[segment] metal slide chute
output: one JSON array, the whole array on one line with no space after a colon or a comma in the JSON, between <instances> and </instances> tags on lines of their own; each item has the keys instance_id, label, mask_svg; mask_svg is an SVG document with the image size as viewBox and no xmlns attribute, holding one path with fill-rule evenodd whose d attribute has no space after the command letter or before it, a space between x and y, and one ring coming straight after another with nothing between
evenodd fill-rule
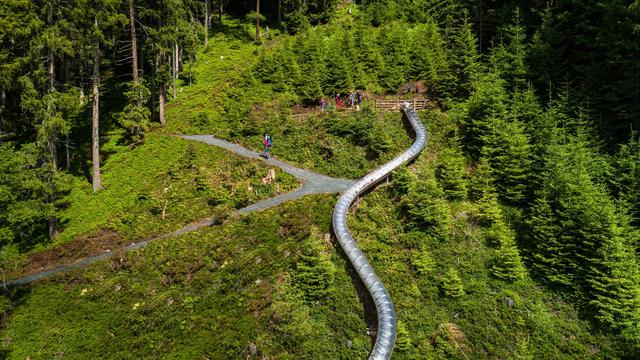
<instances>
[{"instance_id":1,"label":"metal slide chute","mask_svg":"<svg viewBox=\"0 0 640 360\"><path fill-rule=\"evenodd\" d=\"M400 155L364 177L343 193L335 206L332 218L333 230L340 244L371 296L375 304L378 322L378 330L375 344L369 356L370 360L377 360L390 359L396 339L397 318L392 301L386 289L363 254L350 234L347 224L347 217L348 209L358 197L376 185L382 180L388 177L392 172L403 164L416 158L426 145L427 141L427 130L410 104L405 102L401 106L403 112L415 133L415 140L412 146Z\"/></svg>"}]
</instances>

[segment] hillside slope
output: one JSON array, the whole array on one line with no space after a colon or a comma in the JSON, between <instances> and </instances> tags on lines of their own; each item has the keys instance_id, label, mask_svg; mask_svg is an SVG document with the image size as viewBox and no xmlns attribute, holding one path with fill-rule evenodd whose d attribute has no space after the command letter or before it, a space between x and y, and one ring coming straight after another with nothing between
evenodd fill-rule
<instances>
[{"instance_id":1,"label":"hillside slope","mask_svg":"<svg viewBox=\"0 0 640 360\"><path fill-rule=\"evenodd\" d=\"M267 211L230 218L222 224L174 239L157 242L142 250L116 256L111 260L43 282L13 290L0 300L4 314L0 336L0 354L8 359L39 358L85 358L99 355L108 358L268 358L272 359L365 358L372 345L366 329L375 322L361 285L330 235L330 215L336 196L310 196ZM394 355L395 359L538 359L631 358L618 335L604 332L585 317L574 298L554 291L529 275L529 259L520 255L515 232L522 220L521 208L500 204L488 165L462 151L459 115L433 110L419 113L430 133L427 149L414 163L397 171L390 181L358 201L350 215L349 226L393 298L400 322ZM211 133L259 150L261 133L267 129L274 134L274 156L332 175L358 178L411 144L398 113L378 113L365 103L362 110L325 113L305 108L301 117L290 110L298 96L290 87L279 91L272 84L244 74L254 66L251 56L258 46L219 35L210 51L200 56L193 86L185 86L168 110L168 129L152 134L148 143L168 141L166 133ZM203 169L208 161L223 162L204 177L223 187L238 183L237 191L224 191L223 197L230 207L273 194L272 187L257 195L233 196L267 170L258 164L238 162L238 166L217 150L202 148L194 168ZM133 237L161 227L156 207L134 206L123 208ZM173 186L196 205L180 221L210 213L199 193L197 178L188 166L182 169L188 186L176 179ZM156 177L151 191L144 186L146 177L141 175L126 194L152 193L161 200L165 184ZM79 233L95 231L106 218L86 219L74 215L70 227ZM133 150L111 161L123 161L122 174L127 174L127 158L146 165L147 161ZM285 36L263 46L267 56L277 49L278 41L296 40ZM178 142L180 149L205 147ZM160 173L170 178L174 171L164 168ZM284 177L284 185L294 187L291 179ZM178 156L173 165L185 166Z\"/></svg>"}]
</instances>

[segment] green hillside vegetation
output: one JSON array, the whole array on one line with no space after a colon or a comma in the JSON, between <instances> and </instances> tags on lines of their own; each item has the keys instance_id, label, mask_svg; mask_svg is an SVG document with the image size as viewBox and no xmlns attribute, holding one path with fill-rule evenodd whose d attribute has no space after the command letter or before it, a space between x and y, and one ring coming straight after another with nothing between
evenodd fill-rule
<instances>
[{"instance_id":1,"label":"green hillside vegetation","mask_svg":"<svg viewBox=\"0 0 640 360\"><path fill-rule=\"evenodd\" d=\"M196 82L191 86L184 87L179 98L167 106L168 132L196 134L212 134L256 150L262 148L261 135L266 131L270 131L274 140L273 154L277 157L316 171L333 176L349 178L357 178L390 159L410 144L401 123L393 117L378 118L368 103L361 112L335 112L320 114L317 108L303 109L303 113L293 114L291 109L301 101L310 101L313 106L317 99L307 97L297 90L304 91L306 79L298 69L296 78L288 77L289 71L278 67L266 68L265 59L269 57L283 56L283 43L291 43L289 38L277 38L269 42L267 54L261 56L256 52L265 51L264 47L220 35L214 38L215 44L199 55L199 61L192 69ZM279 65L295 60L294 55L284 52L291 57L276 60ZM266 74L280 78L278 85L265 78ZM330 94L333 88L327 88L325 93ZM320 90L312 96L322 96Z\"/></svg>"},{"instance_id":2,"label":"green hillside vegetation","mask_svg":"<svg viewBox=\"0 0 640 360\"><path fill-rule=\"evenodd\" d=\"M3 350L12 358L35 357L50 358L61 355L75 359L87 358L98 352L120 359L205 357L212 358L239 358L248 355L248 344L256 344L261 354L281 358L296 358L312 356L359 358L366 356L369 340L363 333L362 309L347 272L345 260L338 255L327 237L334 196L313 196L260 213L230 220L225 224L173 239L152 244L143 251L120 255L87 271L73 273L35 287L14 292L11 300L19 305L11 314L11 324L2 331ZM306 268L321 269L327 274L322 282L308 282ZM350 350L343 346L348 339L354 344Z\"/></svg>"},{"instance_id":3,"label":"green hillside vegetation","mask_svg":"<svg viewBox=\"0 0 640 360\"><path fill-rule=\"evenodd\" d=\"M197 356L231 358L247 356L249 344L255 344L262 355L278 358L331 357L364 358L370 342L364 334L363 309L350 276L355 276L329 235L330 216L336 197L309 197L265 212L228 220L226 224L150 245L147 249L123 255L84 271L77 271L33 287L14 291L8 298L16 306L2 334L5 349L18 358L30 355L37 349L44 358L64 353L73 358L84 358L97 351L109 351L115 358L143 358ZM463 174L461 186L488 197L496 190L486 187L486 175L479 171L473 175L460 151L450 152L456 140L449 136L456 126L447 115L434 111L420 114L430 129L430 152L409 167L399 170L393 181L365 197L349 220L352 231L391 293L402 325L394 357L399 358L541 358L552 354L557 358L618 357L622 352L605 334L597 334L589 322L581 318L573 302L541 289L525 271L503 210L497 202L460 196L449 201L443 188L449 183L445 177L437 177L433 169L454 166Z\"/></svg>"},{"instance_id":4,"label":"green hillside vegetation","mask_svg":"<svg viewBox=\"0 0 640 360\"><path fill-rule=\"evenodd\" d=\"M91 254L105 237L112 249L176 229L205 217L215 217L215 225L125 253L117 250L111 259L28 285L6 289L0 296L0 358L178 358L363 359L370 352L375 312L363 286L331 233L330 221L336 195L311 195L261 212L239 215L234 210L298 187L298 180L276 169L276 182L264 186L261 181L270 168L208 145L178 138L179 134L211 134L260 152L265 130L274 137L273 157L330 176L358 179L412 145L399 113L376 110L372 97L392 96L419 80L428 93L401 96L434 97L433 108L418 113L430 133L427 147L415 161L395 171L389 180L357 201L349 215L349 229L393 298L399 322L393 359L621 359L640 358L640 165L639 109L640 3L631 0L536 3L522 10L518 1L472 3L447 0L282 1L263 4L258 29L253 1L161 2L104 0L88 3L24 0L10 0L0 6L0 203L0 276L10 279L31 271L28 260L58 250L72 258ZM357 109L319 110L318 101L359 89L370 96Z\"/></svg>"},{"instance_id":5,"label":"green hillside vegetation","mask_svg":"<svg viewBox=\"0 0 640 360\"><path fill-rule=\"evenodd\" d=\"M256 161L249 161L216 148L207 145L160 134L150 134L144 144L131 151L121 151L113 155L103 167L103 190L93 194L89 183L80 179L75 179L69 184L66 208L61 213L61 221L65 226L55 242L40 244L24 244L30 247L25 253L21 248L6 249L2 264L9 277L20 275L20 267L29 257L44 250L59 247L63 249L65 244L76 240L77 246L63 252L71 252L70 256L90 255L93 248L82 253L82 242L92 243L94 238L107 237L110 249L155 235L167 233L193 221L212 216L225 219L235 210L276 194L293 190L299 186L298 180L276 168L276 181L265 185L260 180L268 174L268 168Z\"/></svg>"}]
</instances>

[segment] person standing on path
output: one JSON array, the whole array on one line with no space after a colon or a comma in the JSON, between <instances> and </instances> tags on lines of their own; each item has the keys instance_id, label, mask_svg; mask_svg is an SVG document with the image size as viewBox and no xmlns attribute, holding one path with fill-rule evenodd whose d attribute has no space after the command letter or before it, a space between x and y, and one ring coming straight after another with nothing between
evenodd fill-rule
<instances>
[{"instance_id":1,"label":"person standing on path","mask_svg":"<svg viewBox=\"0 0 640 360\"><path fill-rule=\"evenodd\" d=\"M355 96L353 91L351 91L348 98L349 102L349 107L352 108L354 107L355 103Z\"/></svg>"},{"instance_id":2,"label":"person standing on path","mask_svg":"<svg viewBox=\"0 0 640 360\"><path fill-rule=\"evenodd\" d=\"M325 102L324 98L321 98L320 103L319 101L320 106L320 110L323 111L324 111L325 107Z\"/></svg>"},{"instance_id":3,"label":"person standing on path","mask_svg":"<svg viewBox=\"0 0 640 360\"><path fill-rule=\"evenodd\" d=\"M343 104L339 93L337 93L335 98L336 102L336 105L338 109L339 109L343 108Z\"/></svg>"},{"instance_id":4,"label":"person standing on path","mask_svg":"<svg viewBox=\"0 0 640 360\"><path fill-rule=\"evenodd\" d=\"M270 148L272 145L272 139L269 133L270 132L265 132L263 141L264 149L264 157L267 159L269 159L269 152Z\"/></svg>"}]
</instances>

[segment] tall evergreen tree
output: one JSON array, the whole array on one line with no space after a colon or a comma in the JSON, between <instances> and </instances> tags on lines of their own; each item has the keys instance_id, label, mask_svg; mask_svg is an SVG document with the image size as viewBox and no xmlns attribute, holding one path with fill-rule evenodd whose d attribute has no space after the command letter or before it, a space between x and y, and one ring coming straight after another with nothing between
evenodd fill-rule
<instances>
[{"instance_id":1,"label":"tall evergreen tree","mask_svg":"<svg viewBox=\"0 0 640 360\"><path fill-rule=\"evenodd\" d=\"M451 39L446 39L451 44L449 50L449 72L443 86L446 90L444 95L453 97L455 99L463 99L469 96L473 89L473 82L477 79L481 72L481 68L479 52L476 38L473 33L471 24L465 12L461 25L455 31Z\"/></svg>"},{"instance_id":2,"label":"tall evergreen tree","mask_svg":"<svg viewBox=\"0 0 640 360\"><path fill-rule=\"evenodd\" d=\"M482 149L486 140L492 133L494 128L507 116L509 99L505 91L503 84L503 80L496 74L487 74L474 83L474 90L468 100L453 109L453 116L461 126L462 134L462 142L466 150L474 159L478 159L482 154Z\"/></svg>"},{"instance_id":3,"label":"tall evergreen tree","mask_svg":"<svg viewBox=\"0 0 640 360\"><path fill-rule=\"evenodd\" d=\"M55 213L54 205L49 199L50 187L47 180L51 175L51 169L43 164L42 150L32 144L27 144L16 150L13 143L2 143L0 147L0 249L9 244L16 243L32 246L46 238L48 218Z\"/></svg>"},{"instance_id":4,"label":"tall evergreen tree","mask_svg":"<svg viewBox=\"0 0 640 360\"><path fill-rule=\"evenodd\" d=\"M449 199L465 199L467 192L467 186L465 178L464 158L461 150L455 145L450 145L452 146L444 151L439 158L439 164L436 170L436 175L444 191L445 196Z\"/></svg>"},{"instance_id":5,"label":"tall evergreen tree","mask_svg":"<svg viewBox=\"0 0 640 360\"><path fill-rule=\"evenodd\" d=\"M634 132L627 143L622 145L618 153L614 159L614 166L615 172L612 178L613 186L619 200L621 200L625 207L629 209L629 214L631 218L631 223L637 227L640 227L640 138L639 134Z\"/></svg>"},{"instance_id":6,"label":"tall evergreen tree","mask_svg":"<svg viewBox=\"0 0 640 360\"><path fill-rule=\"evenodd\" d=\"M514 203L522 203L527 197L527 178L530 171L530 163L529 156L530 150L529 143L523 128L516 118L509 119L495 119L494 123L489 133L484 136L484 144L482 151L483 156L488 159L494 172L495 183L498 193L502 199Z\"/></svg>"},{"instance_id":7,"label":"tall evergreen tree","mask_svg":"<svg viewBox=\"0 0 640 360\"><path fill-rule=\"evenodd\" d=\"M526 47L526 35L518 7L515 12L512 23L504 27L499 31L497 40L491 48L491 53L489 61L491 70L499 74L505 81L506 89L513 90L524 89L526 85L526 76L528 72L526 65L527 48Z\"/></svg>"},{"instance_id":8,"label":"tall evergreen tree","mask_svg":"<svg viewBox=\"0 0 640 360\"><path fill-rule=\"evenodd\" d=\"M607 327L624 331L635 340L640 339L640 272L635 252L629 245L629 235L635 233L628 225L628 219L619 215L617 220L613 220L608 230L609 236L602 238L603 242L598 248L596 256L599 260L591 270L587 281L591 294L589 304L595 309L595 318Z\"/></svg>"}]
</instances>

